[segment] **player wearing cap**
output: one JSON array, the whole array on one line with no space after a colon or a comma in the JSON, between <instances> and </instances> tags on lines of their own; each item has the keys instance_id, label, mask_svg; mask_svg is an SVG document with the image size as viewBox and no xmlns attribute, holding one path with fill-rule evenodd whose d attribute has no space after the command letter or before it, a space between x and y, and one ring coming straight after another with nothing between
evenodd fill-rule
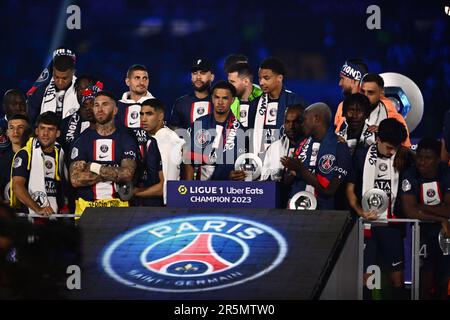
<instances>
[{"instance_id":1,"label":"player wearing cap","mask_svg":"<svg viewBox=\"0 0 450 320\"><path fill-rule=\"evenodd\" d=\"M74 86L76 78L75 75L75 55L70 49L60 48L53 52L53 61L52 77L48 81L48 71L46 68L36 83L27 93L28 99L28 113L31 123L34 124L35 119L39 114L48 111L54 111L60 119L64 119L77 111L79 107Z\"/></svg>"},{"instance_id":2,"label":"player wearing cap","mask_svg":"<svg viewBox=\"0 0 450 320\"><path fill-rule=\"evenodd\" d=\"M230 109L231 104L236 93L235 87L226 81L219 81L213 86L212 93L212 99L214 106L213 112L200 118L193 123L190 128L190 146L188 144L184 154L185 172L186 181L195 179L201 180L244 180L246 176L245 171L234 171L234 164L237 158L245 150L245 143L244 134L241 124L235 117Z\"/></svg>"},{"instance_id":3,"label":"player wearing cap","mask_svg":"<svg viewBox=\"0 0 450 320\"><path fill-rule=\"evenodd\" d=\"M264 93L258 98L253 101L250 109L249 128L254 128L252 142L250 146L250 151L257 155L262 156L270 144L280 138L280 130L283 124L285 111L288 105L297 104L305 105L304 100L295 94L284 88L283 83L285 72L285 68L283 62L277 58L270 57L261 62L258 74L259 76L259 83Z\"/></svg>"},{"instance_id":4,"label":"player wearing cap","mask_svg":"<svg viewBox=\"0 0 450 320\"><path fill-rule=\"evenodd\" d=\"M192 123L200 117L212 113L212 108L210 90L211 83L214 81L214 74L210 62L201 58L196 60L195 60L191 68L191 81L194 91L195 92L182 96L176 100L172 109L168 125L174 130L178 128L188 129Z\"/></svg>"},{"instance_id":5,"label":"player wearing cap","mask_svg":"<svg viewBox=\"0 0 450 320\"><path fill-rule=\"evenodd\" d=\"M117 196L118 184L131 183L136 167L137 146L134 138L130 135L129 131L116 128L114 124L114 117L117 113L116 99L111 92L101 91L96 94L93 111L96 122L95 129L86 129L74 143L71 151L70 178L71 184L76 190L76 214L81 215L86 207L121 207L128 206L128 201L123 201Z\"/></svg>"}]
</instances>

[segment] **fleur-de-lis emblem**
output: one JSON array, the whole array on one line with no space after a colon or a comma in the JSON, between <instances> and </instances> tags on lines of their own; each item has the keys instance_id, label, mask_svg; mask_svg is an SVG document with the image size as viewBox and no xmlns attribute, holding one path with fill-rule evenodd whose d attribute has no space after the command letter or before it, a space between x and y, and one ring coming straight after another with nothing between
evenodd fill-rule
<instances>
[{"instance_id":1,"label":"fleur-de-lis emblem","mask_svg":"<svg viewBox=\"0 0 450 320\"><path fill-rule=\"evenodd\" d=\"M192 264L188 263L190 264L188 264L183 267L178 267L174 269L177 271L183 271L185 273L193 271L197 271L199 269L196 267L192 266Z\"/></svg>"}]
</instances>

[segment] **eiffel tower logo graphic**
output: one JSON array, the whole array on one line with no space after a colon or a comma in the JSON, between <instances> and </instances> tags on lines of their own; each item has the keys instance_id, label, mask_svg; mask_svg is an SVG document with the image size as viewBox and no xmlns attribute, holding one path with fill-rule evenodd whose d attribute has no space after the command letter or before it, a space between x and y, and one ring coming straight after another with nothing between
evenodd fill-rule
<instances>
[{"instance_id":1,"label":"eiffel tower logo graphic","mask_svg":"<svg viewBox=\"0 0 450 320\"><path fill-rule=\"evenodd\" d=\"M174 269L177 275L200 275L197 270L200 268L195 267L195 262L203 263L207 266L207 270L200 274L205 275L223 271L233 266L234 264L222 258L216 253L212 247L212 238L213 234L207 233L197 235L193 241L185 247L178 251L168 256L150 262L146 265L150 270L162 273L166 273L170 266L176 263L182 265ZM183 267L183 262L187 262Z\"/></svg>"}]
</instances>

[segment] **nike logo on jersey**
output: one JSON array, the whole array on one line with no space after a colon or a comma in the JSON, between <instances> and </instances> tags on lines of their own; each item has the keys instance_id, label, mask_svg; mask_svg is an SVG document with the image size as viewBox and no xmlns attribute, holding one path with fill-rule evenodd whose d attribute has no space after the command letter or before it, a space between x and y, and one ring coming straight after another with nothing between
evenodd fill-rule
<instances>
[{"instance_id":1,"label":"nike logo on jersey","mask_svg":"<svg viewBox=\"0 0 450 320\"><path fill-rule=\"evenodd\" d=\"M138 123L138 121L134 121L136 122L129 122L129 126L132 126Z\"/></svg>"},{"instance_id":2,"label":"nike logo on jersey","mask_svg":"<svg viewBox=\"0 0 450 320\"><path fill-rule=\"evenodd\" d=\"M402 261L398 261L400 262L396 262L394 263L393 261L392 266L393 267L394 267L401 264L402 263L404 262Z\"/></svg>"},{"instance_id":3,"label":"nike logo on jersey","mask_svg":"<svg viewBox=\"0 0 450 320\"><path fill-rule=\"evenodd\" d=\"M101 155L98 157L101 159L108 157L108 155L103 156Z\"/></svg>"}]
</instances>

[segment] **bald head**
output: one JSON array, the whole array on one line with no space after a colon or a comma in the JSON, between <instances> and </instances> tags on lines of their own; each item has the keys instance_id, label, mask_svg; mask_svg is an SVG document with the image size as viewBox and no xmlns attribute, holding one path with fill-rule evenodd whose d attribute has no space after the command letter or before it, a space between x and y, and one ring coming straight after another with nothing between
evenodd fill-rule
<instances>
[{"instance_id":1,"label":"bald head","mask_svg":"<svg viewBox=\"0 0 450 320\"><path fill-rule=\"evenodd\" d=\"M312 104L304 111L310 112L320 118L321 122L328 127L331 123L332 114L331 110L327 104L320 102Z\"/></svg>"},{"instance_id":2,"label":"bald head","mask_svg":"<svg viewBox=\"0 0 450 320\"><path fill-rule=\"evenodd\" d=\"M302 126L303 130L305 136L316 136L321 135L327 131L331 123L332 114L330 109L325 103L319 102L311 105L305 109L304 117L304 121Z\"/></svg>"}]
</instances>

